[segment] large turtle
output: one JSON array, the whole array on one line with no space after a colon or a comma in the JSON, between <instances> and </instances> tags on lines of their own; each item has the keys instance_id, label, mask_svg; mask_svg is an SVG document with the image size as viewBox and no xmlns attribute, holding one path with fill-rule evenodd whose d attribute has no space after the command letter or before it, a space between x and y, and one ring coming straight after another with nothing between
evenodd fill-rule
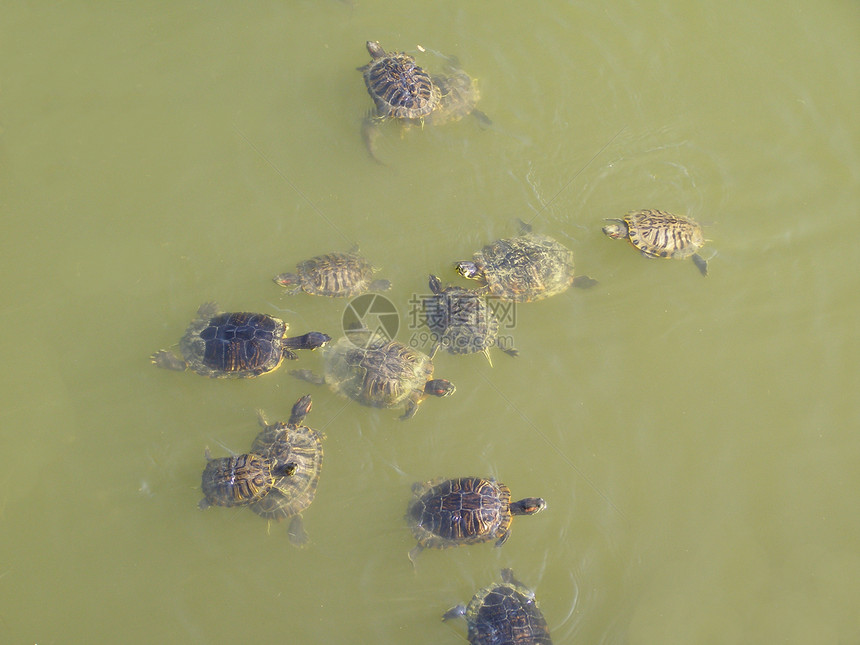
<instances>
[{"instance_id":1,"label":"large turtle","mask_svg":"<svg viewBox=\"0 0 860 645\"><path fill-rule=\"evenodd\" d=\"M199 503L201 510L213 505L230 507L248 505L268 496L277 479L288 479L296 471L296 464L288 461L276 462L266 454L250 453L215 459L211 458L207 447L206 454L207 464L202 474L201 487L205 496Z\"/></svg>"},{"instance_id":2,"label":"large turtle","mask_svg":"<svg viewBox=\"0 0 860 645\"><path fill-rule=\"evenodd\" d=\"M455 354L483 352L492 367L492 362L489 350L493 345L498 345L502 351L511 356L516 356L519 352L511 347L506 347L498 343L499 322L493 310L488 306L485 296L477 291L449 285L443 289L440 278L430 274L429 287L434 295L424 300L424 307L426 322L436 341L430 355L432 360L440 347L444 347L449 353Z\"/></svg>"},{"instance_id":3,"label":"large turtle","mask_svg":"<svg viewBox=\"0 0 860 645\"><path fill-rule=\"evenodd\" d=\"M261 411L258 416L263 429L255 439L251 447L252 452L268 455L278 468L289 470L289 474L276 477L268 494L254 501L250 507L256 513L268 519L282 520L292 518L288 530L290 540L297 545L304 544L309 540L304 530L301 514L313 501L319 480L323 458L322 441L324 434L304 425L303 421L312 407L311 395L304 395L294 405L288 423L279 422L268 424Z\"/></svg>"},{"instance_id":4,"label":"large turtle","mask_svg":"<svg viewBox=\"0 0 860 645\"><path fill-rule=\"evenodd\" d=\"M376 161L374 142L378 132L378 124L387 119L422 119L432 112L440 102L441 92L428 73L418 65L413 57L405 53L386 52L377 41L367 41L366 47L372 59L369 63L359 68L363 75L367 90L374 102L374 109L368 114L363 123L363 136L369 152Z\"/></svg>"},{"instance_id":5,"label":"large turtle","mask_svg":"<svg viewBox=\"0 0 860 645\"><path fill-rule=\"evenodd\" d=\"M531 232L531 226L521 221L521 234L517 237L500 239L486 246L474 255L472 261L461 261L456 264L457 271L464 277L483 281L486 292L500 299L518 302L530 302L540 300L563 292L573 285L580 287L591 287L597 282L586 276L574 277L574 264L572 251L551 237Z\"/></svg>"},{"instance_id":6,"label":"large turtle","mask_svg":"<svg viewBox=\"0 0 860 645\"><path fill-rule=\"evenodd\" d=\"M303 291L308 294L335 297L353 297L369 291L384 291L390 289L391 283L387 280L373 280L374 269L370 262L354 251L346 253L332 253L314 257L299 263L296 268L296 273L283 273L275 276L274 281L278 284L287 288L287 294L294 295Z\"/></svg>"},{"instance_id":7,"label":"large turtle","mask_svg":"<svg viewBox=\"0 0 860 645\"><path fill-rule=\"evenodd\" d=\"M547 503L541 498L527 498L511 503L511 493L508 487L490 478L474 477L464 477L451 479L439 479L413 484L413 499L409 505L406 517L418 542L408 555L411 561L425 548L441 549L496 540L495 546L501 546L509 537L513 515L532 515L544 509Z\"/></svg>"},{"instance_id":8,"label":"large turtle","mask_svg":"<svg viewBox=\"0 0 860 645\"><path fill-rule=\"evenodd\" d=\"M443 621L464 616L468 624L468 638L470 645L553 645L545 619L537 605L534 592L515 578L511 569L502 569L501 574L502 582L490 585L478 591L467 606L457 605L444 614Z\"/></svg>"},{"instance_id":9,"label":"large turtle","mask_svg":"<svg viewBox=\"0 0 860 645\"><path fill-rule=\"evenodd\" d=\"M245 312L229 313L221 312L215 303L205 303L198 309L197 316L191 323L179 343L181 358L166 349L153 353L150 359L157 367L182 371L189 369L201 375L213 378L252 378L271 371L280 366L284 358L297 359L294 349L314 349L325 346L331 337L320 332L311 332L295 337L285 337L289 325L281 320L265 314Z\"/></svg>"},{"instance_id":10,"label":"large turtle","mask_svg":"<svg viewBox=\"0 0 860 645\"><path fill-rule=\"evenodd\" d=\"M606 219L612 223L602 228L603 233L614 239L627 239L633 247L639 250L643 256L650 258L665 258L684 259L690 257L703 276L708 276L707 261L696 252L705 244L705 239L700 225L693 219L676 215L664 211L648 209L628 212L623 219Z\"/></svg>"},{"instance_id":11,"label":"large turtle","mask_svg":"<svg viewBox=\"0 0 860 645\"><path fill-rule=\"evenodd\" d=\"M429 356L396 341L383 338L373 338L362 345L357 345L346 336L324 350L325 374L321 377L308 370L295 370L290 373L297 377L318 384L326 383L336 392L367 406L387 408L406 407L402 419L409 419L417 412L419 404L429 395L444 397L454 393L456 386L444 379L433 379L433 363Z\"/></svg>"}]
</instances>

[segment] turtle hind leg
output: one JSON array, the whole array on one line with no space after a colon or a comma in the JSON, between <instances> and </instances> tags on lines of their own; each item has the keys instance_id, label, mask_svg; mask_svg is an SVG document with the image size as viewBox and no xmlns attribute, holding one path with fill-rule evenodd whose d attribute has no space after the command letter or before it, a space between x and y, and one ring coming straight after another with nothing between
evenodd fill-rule
<instances>
[{"instance_id":1,"label":"turtle hind leg","mask_svg":"<svg viewBox=\"0 0 860 645\"><path fill-rule=\"evenodd\" d=\"M591 277L582 275L584 276L576 276L573 281L573 286L577 288L585 289L590 288L595 286L600 283Z\"/></svg>"},{"instance_id":2,"label":"turtle hind leg","mask_svg":"<svg viewBox=\"0 0 860 645\"><path fill-rule=\"evenodd\" d=\"M703 276L707 278L708 272L708 265L707 261L697 253L692 255L692 259L695 265Z\"/></svg>"},{"instance_id":3,"label":"turtle hind leg","mask_svg":"<svg viewBox=\"0 0 860 645\"><path fill-rule=\"evenodd\" d=\"M415 561L418 555L420 554L424 547L420 544L419 543L408 552L408 557L413 567L415 566Z\"/></svg>"},{"instance_id":4,"label":"turtle hind leg","mask_svg":"<svg viewBox=\"0 0 860 645\"><path fill-rule=\"evenodd\" d=\"M372 113L368 113L362 123L362 138L368 153L375 162L381 165L386 165L376 154L376 142L381 134L380 124L381 120L373 115Z\"/></svg>"},{"instance_id":5,"label":"turtle hind leg","mask_svg":"<svg viewBox=\"0 0 860 645\"><path fill-rule=\"evenodd\" d=\"M288 535L290 542L296 546L303 546L307 544L309 539L307 534L304 529L303 522L301 515L295 515L291 521L288 530Z\"/></svg>"}]
</instances>

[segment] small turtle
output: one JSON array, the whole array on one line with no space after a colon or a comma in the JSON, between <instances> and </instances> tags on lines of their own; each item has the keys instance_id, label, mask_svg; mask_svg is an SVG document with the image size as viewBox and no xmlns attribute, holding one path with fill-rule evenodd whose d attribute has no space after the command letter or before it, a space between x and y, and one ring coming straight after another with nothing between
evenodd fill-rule
<instances>
[{"instance_id":1,"label":"small turtle","mask_svg":"<svg viewBox=\"0 0 860 645\"><path fill-rule=\"evenodd\" d=\"M432 75L433 82L440 88L441 97L437 107L424 118L426 123L436 126L458 121L470 115L475 116L483 125L491 125L491 120L482 111L475 109L480 97L477 81L460 68L458 59L453 56L447 58L444 74Z\"/></svg>"},{"instance_id":2,"label":"small turtle","mask_svg":"<svg viewBox=\"0 0 860 645\"><path fill-rule=\"evenodd\" d=\"M521 234L516 237L497 240L473 255L473 261L461 261L456 264L457 271L464 277L484 281L484 290L501 299L517 302L530 302L540 300L564 292L572 285L584 288L595 285L596 281L586 276L574 277L574 264L572 251L549 236L532 233L529 225L521 222Z\"/></svg>"},{"instance_id":3,"label":"small turtle","mask_svg":"<svg viewBox=\"0 0 860 645\"><path fill-rule=\"evenodd\" d=\"M264 454L253 453L215 459L211 458L207 448L206 453L207 464L203 472L201 485L204 495L199 505L202 510L212 505L231 507L248 505L266 497L270 492L277 478L289 478L296 469L296 464L287 461L279 463Z\"/></svg>"},{"instance_id":4,"label":"small turtle","mask_svg":"<svg viewBox=\"0 0 860 645\"><path fill-rule=\"evenodd\" d=\"M221 313L216 303L205 303L198 309L197 316L191 323L179 343L182 358L167 350L161 350L151 355L151 360L157 367L182 371L189 369L201 375L213 378L250 378L275 370L285 358L297 359L294 349L314 349L325 346L331 337L320 332L311 332L295 337L285 337L289 325L281 320L265 314L244 312L236 313Z\"/></svg>"},{"instance_id":5,"label":"small turtle","mask_svg":"<svg viewBox=\"0 0 860 645\"><path fill-rule=\"evenodd\" d=\"M478 591L467 606L458 605L446 612L443 617L445 621L463 616L468 624L468 638L470 645L552 645L550 634L544 617L537 605L534 592L515 578L511 569L502 569L501 574L502 582L490 585Z\"/></svg>"},{"instance_id":6,"label":"small turtle","mask_svg":"<svg viewBox=\"0 0 860 645\"><path fill-rule=\"evenodd\" d=\"M441 92L424 69L417 65L413 57L405 53L386 53L378 42L367 41L366 47L372 59L368 64L357 69L362 72L367 89L375 105L374 109L365 119L363 125L363 136L369 152L376 161L373 142L378 134L378 124L387 119L422 119L433 111L440 102Z\"/></svg>"},{"instance_id":7,"label":"small turtle","mask_svg":"<svg viewBox=\"0 0 860 645\"><path fill-rule=\"evenodd\" d=\"M259 423L263 428L250 447L252 452L266 455L280 468L286 467L290 474L276 477L268 494L254 501L250 507L257 514L268 519L281 520L291 518L288 533L291 541L297 545L305 544L309 539L304 530L301 514L313 501L319 480L323 458L322 441L324 434L302 424L312 406L311 395L304 395L294 405L288 423L279 422L268 424L262 412L258 413Z\"/></svg>"},{"instance_id":8,"label":"small turtle","mask_svg":"<svg viewBox=\"0 0 860 645\"><path fill-rule=\"evenodd\" d=\"M357 345L346 336L324 350L325 374L321 377L308 370L295 370L291 372L294 376L316 384L328 384L332 390L367 406L386 408L406 407L402 419L409 419L417 412L419 404L429 395L444 397L454 393L456 387L446 379L432 379L434 366L430 357L399 342L382 338L375 338L362 345Z\"/></svg>"},{"instance_id":9,"label":"small turtle","mask_svg":"<svg viewBox=\"0 0 860 645\"><path fill-rule=\"evenodd\" d=\"M512 357L519 353L516 349L503 347L498 342L499 321L483 295L477 291L455 286L448 286L443 289L441 281L436 275L430 275L429 286L434 295L424 300L424 306L427 325L437 340L429 357L434 358L439 348L443 347L453 354L483 352L492 367L492 362L489 350L495 344L503 351Z\"/></svg>"},{"instance_id":10,"label":"small turtle","mask_svg":"<svg viewBox=\"0 0 860 645\"><path fill-rule=\"evenodd\" d=\"M513 515L532 515L544 509L547 505L542 498L525 498L516 502L511 502L511 493L508 487L489 478L466 477L451 479L438 479L412 485L414 498L410 504L406 516L418 543L408 554L411 561L425 548L447 548L496 540L495 546L501 546L509 537Z\"/></svg>"},{"instance_id":11,"label":"small turtle","mask_svg":"<svg viewBox=\"0 0 860 645\"><path fill-rule=\"evenodd\" d=\"M627 239L633 247L639 250L643 256L650 258L666 258L683 259L690 257L704 277L708 274L707 261L696 252L704 245L705 241L701 226L693 219L658 210L639 210L627 213L623 219L607 219L611 224L602 228L603 233L613 239Z\"/></svg>"},{"instance_id":12,"label":"small turtle","mask_svg":"<svg viewBox=\"0 0 860 645\"><path fill-rule=\"evenodd\" d=\"M363 256L351 251L347 253L333 253L314 257L299 263L295 273L283 273L275 276L274 281L278 284L287 288L287 295L295 295L303 291L312 295L349 298L371 291L386 291L392 286L388 280L373 280L374 268Z\"/></svg>"}]
</instances>

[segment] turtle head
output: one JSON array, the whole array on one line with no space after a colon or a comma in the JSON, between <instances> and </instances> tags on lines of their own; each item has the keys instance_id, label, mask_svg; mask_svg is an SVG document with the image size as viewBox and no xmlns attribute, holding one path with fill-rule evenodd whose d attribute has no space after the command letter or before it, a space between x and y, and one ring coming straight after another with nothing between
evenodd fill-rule
<instances>
[{"instance_id":1,"label":"turtle head","mask_svg":"<svg viewBox=\"0 0 860 645\"><path fill-rule=\"evenodd\" d=\"M277 476L282 476L286 477L291 476L296 472L298 466L296 462L288 462L283 464L282 464L273 469L273 473Z\"/></svg>"},{"instance_id":2,"label":"turtle head","mask_svg":"<svg viewBox=\"0 0 860 645\"><path fill-rule=\"evenodd\" d=\"M289 423L290 426L299 426L312 408L311 394L308 394L301 397L293 406Z\"/></svg>"},{"instance_id":3,"label":"turtle head","mask_svg":"<svg viewBox=\"0 0 860 645\"><path fill-rule=\"evenodd\" d=\"M296 274L287 272L277 275L272 280L277 284L284 287L288 287L300 284L300 277Z\"/></svg>"},{"instance_id":4,"label":"turtle head","mask_svg":"<svg viewBox=\"0 0 860 645\"><path fill-rule=\"evenodd\" d=\"M532 515L546 509L546 503L544 499L540 498L524 498L524 499L511 503L509 507L510 511L513 515Z\"/></svg>"},{"instance_id":5,"label":"turtle head","mask_svg":"<svg viewBox=\"0 0 860 645\"><path fill-rule=\"evenodd\" d=\"M461 261L455 265L457 272L462 276L468 279L480 279L482 276L482 272L474 261Z\"/></svg>"},{"instance_id":6,"label":"turtle head","mask_svg":"<svg viewBox=\"0 0 860 645\"><path fill-rule=\"evenodd\" d=\"M442 289L442 284L441 279L437 276L431 274L429 277L429 288L433 294L437 294L441 293Z\"/></svg>"},{"instance_id":7,"label":"turtle head","mask_svg":"<svg viewBox=\"0 0 860 645\"><path fill-rule=\"evenodd\" d=\"M312 331L298 337L297 345L291 345L292 348L313 350L326 346L331 339L330 335L320 332Z\"/></svg>"},{"instance_id":8,"label":"turtle head","mask_svg":"<svg viewBox=\"0 0 860 645\"><path fill-rule=\"evenodd\" d=\"M425 394L440 397L444 397L452 395L456 390L454 384L445 379L432 379L425 384Z\"/></svg>"},{"instance_id":9,"label":"turtle head","mask_svg":"<svg viewBox=\"0 0 860 645\"><path fill-rule=\"evenodd\" d=\"M386 54L384 50L381 46L378 41L366 41L366 47L369 53L373 59L378 59L384 57Z\"/></svg>"},{"instance_id":10,"label":"turtle head","mask_svg":"<svg viewBox=\"0 0 860 645\"><path fill-rule=\"evenodd\" d=\"M623 220L615 219L607 219L606 221L611 223L602 228L602 232L609 237L613 239L622 239L628 237L628 226Z\"/></svg>"}]
</instances>

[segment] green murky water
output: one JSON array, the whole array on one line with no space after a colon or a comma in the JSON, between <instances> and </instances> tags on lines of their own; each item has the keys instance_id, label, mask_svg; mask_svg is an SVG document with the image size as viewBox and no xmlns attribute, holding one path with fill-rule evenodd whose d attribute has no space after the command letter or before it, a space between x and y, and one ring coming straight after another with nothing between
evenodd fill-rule
<instances>
[{"instance_id":1,"label":"green murky water","mask_svg":"<svg viewBox=\"0 0 860 645\"><path fill-rule=\"evenodd\" d=\"M859 251L852 232L860 201L860 38L860 9L852 2L723 3L704 8L681 2L430 4L329 1L240 5L41 3L0 9L0 179L3 290L0 388L4 463L0 481L0 640L10 643L221 643L244 639L315 643L459 643L465 626L440 623L442 613L509 568L535 589L556 643L851 643L860 640L858 338ZM285 419L294 401L311 387L280 371L256 380L220 382L152 369L148 354L176 342L201 301L216 300L229 309L279 313L298 331L315 328L339 334L344 301L282 295L270 278L308 256L358 244L395 286L387 295L400 311L400 340L411 339L409 300L425 292L430 271L457 282L451 266L489 241L513 233L520 217L574 249L578 268L601 284L515 309L508 329L519 358L439 355L436 372L458 384L453 398L427 401L415 419L403 424L395 412L358 407L317 388L310 423L326 432L326 461L316 501L304 515L311 546L293 549L284 532L243 509L196 509L204 452L244 451L256 432L255 409ZM472 120L405 134L385 128L375 165L363 148L358 127L370 103L356 68L366 62L366 39L415 53L429 67L451 53L479 80L490 129ZM508 544L422 553L413 571L405 555L415 543L402 518L413 481L467 474L494 475L520 496L543 495L549 508L535 517L517 518ZM690 262L649 261L601 234L602 220L635 208L659 208L691 215L706 224L711 275L704 280ZM318 368L319 355L304 355L297 365Z\"/></svg>"}]
</instances>

